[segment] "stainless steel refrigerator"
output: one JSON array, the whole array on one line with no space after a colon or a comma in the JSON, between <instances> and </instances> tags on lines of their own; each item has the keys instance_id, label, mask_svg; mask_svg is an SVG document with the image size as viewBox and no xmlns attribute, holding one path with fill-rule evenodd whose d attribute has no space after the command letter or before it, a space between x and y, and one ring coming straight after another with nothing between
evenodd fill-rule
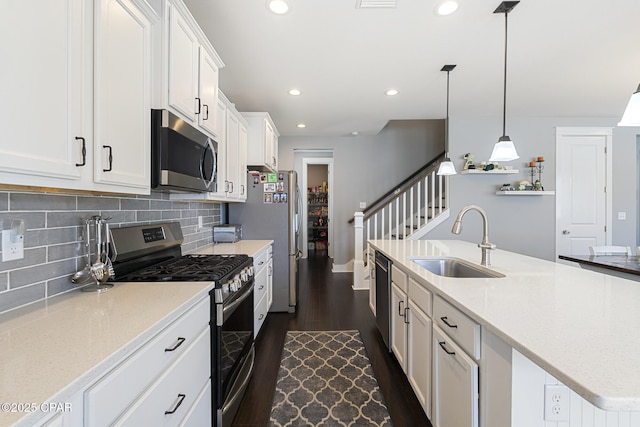
<instances>
[{"instance_id":1,"label":"stainless steel refrigerator","mask_svg":"<svg viewBox=\"0 0 640 427\"><path fill-rule=\"evenodd\" d=\"M301 253L299 249L299 216L301 212L301 201L297 181L297 175L295 171L280 171L276 173L260 172L248 172L247 179L247 203L229 203L229 223L242 224L242 238L255 240L268 239L273 240L273 301L270 311L275 312L295 312L298 299L298 263Z\"/></svg>"}]
</instances>

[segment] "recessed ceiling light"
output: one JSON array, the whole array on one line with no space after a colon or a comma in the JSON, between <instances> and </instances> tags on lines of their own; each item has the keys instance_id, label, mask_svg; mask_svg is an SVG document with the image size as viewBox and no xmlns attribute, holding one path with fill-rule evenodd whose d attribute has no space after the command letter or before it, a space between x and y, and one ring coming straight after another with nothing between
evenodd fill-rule
<instances>
[{"instance_id":1,"label":"recessed ceiling light","mask_svg":"<svg viewBox=\"0 0 640 427\"><path fill-rule=\"evenodd\" d=\"M385 94L388 96L394 96L398 94L399 93L398 90L394 89L390 89L385 92Z\"/></svg>"},{"instance_id":2,"label":"recessed ceiling light","mask_svg":"<svg viewBox=\"0 0 640 427\"><path fill-rule=\"evenodd\" d=\"M304 123L300 123L296 125L298 126L296 127L301 128L306 128L306 125Z\"/></svg>"},{"instance_id":3,"label":"recessed ceiling light","mask_svg":"<svg viewBox=\"0 0 640 427\"><path fill-rule=\"evenodd\" d=\"M359 132L357 131L352 131L351 134L353 136L358 136L359 134Z\"/></svg>"},{"instance_id":4,"label":"recessed ceiling light","mask_svg":"<svg viewBox=\"0 0 640 427\"><path fill-rule=\"evenodd\" d=\"M442 2L436 7L436 14L443 16L449 15L455 12L458 8L458 4L457 0L446 0Z\"/></svg>"},{"instance_id":5,"label":"recessed ceiling light","mask_svg":"<svg viewBox=\"0 0 640 427\"><path fill-rule=\"evenodd\" d=\"M293 96L297 96L301 95L301 91L297 89L290 89L288 93Z\"/></svg>"},{"instance_id":6,"label":"recessed ceiling light","mask_svg":"<svg viewBox=\"0 0 640 427\"><path fill-rule=\"evenodd\" d=\"M267 5L270 11L277 14L284 14L288 12L289 8L288 3L284 0L267 0Z\"/></svg>"}]
</instances>

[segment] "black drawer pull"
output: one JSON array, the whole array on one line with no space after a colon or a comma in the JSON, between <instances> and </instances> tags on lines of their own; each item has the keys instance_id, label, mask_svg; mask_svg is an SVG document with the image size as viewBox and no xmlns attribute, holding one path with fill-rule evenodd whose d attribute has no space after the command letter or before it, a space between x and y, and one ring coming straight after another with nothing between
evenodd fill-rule
<instances>
[{"instance_id":1,"label":"black drawer pull","mask_svg":"<svg viewBox=\"0 0 640 427\"><path fill-rule=\"evenodd\" d=\"M260 290L264 289L264 285L261 285L261 287L260 285L258 289Z\"/></svg>"},{"instance_id":2,"label":"black drawer pull","mask_svg":"<svg viewBox=\"0 0 640 427\"><path fill-rule=\"evenodd\" d=\"M441 342L439 342L440 347L448 354L451 355L455 355L455 352L452 352L448 350L445 346L445 342L443 341Z\"/></svg>"},{"instance_id":3,"label":"black drawer pull","mask_svg":"<svg viewBox=\"0 0 640 427\"><path fill-rule=\"evenodd\" d=\"M264 314L260 314L258 320L261 320L265 317Z\"/></svg>"},{"instance_id":4,"label":"black drawer pull","mask_svg":"<svg viewBox=\"0 0 640 427\"><path fill-rule=\"evenodd\" d=\"M209 118L209 108L207 104L203 104L204 110L205 108L205 113L203 119L204 120L208 120Z\"/></svg>"},{"instance_id":5,"label":"black drawer pull","mask_svg":"<svg viewBox=\"0 0 640 427\"><path fill-rule=\"evenodd\" d=\"M86 148L86 143L85 138L81 137L75 137L76 140L81 140L82 142L82 163L76 163L75 166L80 167L85 166L86 164L86 153L87 155Z\"/></svg>"},{"instance_id":6,"label":"black drawer pull","mask_svg":"<svg viewBox=\"0 0 640 427\"><path fill-rule=\"evenodd\" d=\"M103 169L103 172L108 172L112 171L113 162L112 147L108 145L103 145L103 148L107 148L109 150L109 154L108 157L109 165L108 169Z\"/></svg>"},{"instance_id":7,"label":"black drawer pull","mask_svg":"<svg viewBox=\"0 0 640 427\"><path fill-rule=\"evenodd\" d=\"M198 97L194 98L197 100L197 111L194 113L197 115L201 114L201 99Z\"/></svg>"},{"instance_id":8,"label":"black drawer pull","mask_svg":"<svg viewBox=\"0 0 640 427\"><path fill-rule=\"evenodd\" d=\"M402 317L404 317L404 307L403 309L404 301L402 300L398 302L398 315Z\"/></svg>"},{"instance_id":9,"label":"black drawer pull","mask_svg":"<svg viewBox=\"0 0 640 427\"><path fill-rule=\"evenodd\" d=\"M186 339L182 337L178 337L178 339L176 343L173 347L167 348L165 348L164 352L170 352L174 351L184 343Z\"/></svg>"},{"instance_id":10,"label":"black drawer pull","mask_svg":"<svg viewBox=\"0 0 640 427\"><path fill-rule=\"evenodd\" d=\"M172 410L165 411L165 415L167 415L172 414L176 412L183 402L186 396L185 394L178 394L178 399Z\"/></svg>"},{"instance_id":11,"label":"black drawer pull","mask_svg":"<svg viewBox=\"0 0 640 427\"><path fill-rule=\"evenodd\" d=\"M452 324L451 325L448 321L448 320L447 316L445 316L440 318L444 324L451 328L456 328L459 326Z\"/></svg>"}]
</instances>

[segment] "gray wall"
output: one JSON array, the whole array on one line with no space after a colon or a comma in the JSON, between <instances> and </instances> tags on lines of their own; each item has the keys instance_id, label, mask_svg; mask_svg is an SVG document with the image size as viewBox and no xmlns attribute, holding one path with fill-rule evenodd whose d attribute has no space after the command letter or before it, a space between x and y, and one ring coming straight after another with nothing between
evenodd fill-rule
<instances>
[{"instance_id":1,"label":"gray wall","mask_svg":"<svg viewBox=\"0 0 640 427\"><path fill-rule=\"evenodd\" d=\"M110 222L114 227L163 221L176 220L181 223L184 236L183 252L187 253L212 243L211 225L220 224L220 203L170 201L166 193L153 193L149 196L126 197L36 193L32 192L8 191L0 193L0 223L5 219L24 219L26 231L24 259L0 263L0 312L56 295L76 288L69 280L72 273L83 267L81 236L81 220L95 214L113 218ZM197 216L202 216L205 227L197 231Z\"/></svg>"},{"instance_id":2,"label":"gray wall","mask_svg":"<svg viewBox=\"0 0 640 427\"><path fill-rule=\"evenodd\" d=\"M445 239L460 238L467 241L479 242L482 236L480 216L472 211L465 216L463 230L460 236L455 236L450 232L453 221L459 209L468 204L476 204L488 211L490 240L500 248L549 260L555 260L555 196L519 197L496 197L495 192L502 183L527 179L528 162L538 156L545 156L545 169L542 176L542 182L546 190L555 190L555 127L614 127L613 152L613 244L635 246L637 221L636 204L637 185L636 178L636 136L639 132L637 128L615 127L618 119L570 118L507 118L507 133L514 141L521 159L507 163L522 172L518 175L455 175L450 178L450 198L451 218L425 237L431 239ZM474 118L450 117L450 155L459 171L462 167L464 153L471 152L476 154L475 163L488 159L494 144L501 134L501 120L497 118ZM616 219L619 211L627 212L627 219L623 221Z\"/></svg>"},{"instance_id":3,"label":"gray wall","mask_svg":"<svg viewBox=\"0 0 640 427\"><path fill-rule=\"evenodd\" d=\"M328 149L333 151L334 167L333 211L334 237L334 265L344 265L353 259L354 243L353 225L348 223L355 211L359 210L359 201L371 203L444 150L444 120L400 120L391 122L376 136L338 137L280 137L279 142L279 162L281 169L294 169L294 150ZM318 157L327 157L326 153L320 153Z\"/></svg>"}]
</instances>

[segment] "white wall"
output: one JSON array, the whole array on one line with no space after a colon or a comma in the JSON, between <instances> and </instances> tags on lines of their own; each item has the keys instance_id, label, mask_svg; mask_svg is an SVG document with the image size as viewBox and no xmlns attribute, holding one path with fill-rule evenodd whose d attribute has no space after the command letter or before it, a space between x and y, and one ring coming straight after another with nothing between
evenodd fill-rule
<instances>
[{"instance_id":1,"label":"white wall","mask_svg":"<svg viewBox=\"0 0 640 427\"><path fill-rule=\"evenodd\" d=\"M518 175L456 175L450 178L450 197L451 217L425 238L446 239L459 238L472 242L480 242L482 236L480 216L472 213L465 216L463 230L459 237L450 233L457 212L465 205L476 204L484 208L488 213L490 241L503 249L555 261L555 196L517 197L496 197L495 192L502 183L529 179L527 163L539 156L545 156L545 169L542 176L542 182L546 190L555 190L555 127L614 126L613 154L613 244L635 246L637 221L636 206L636 139L640 129L615 127L618 119L604 118L544 118L507 118L507 133L515 143L520 159L507 163L522 172ZM475 163L488 159L494 144L501 134L502 121L497 118L476 118L450 117L450 132L449 153L459 171L464 163L462 156L468 152L476 153ZM628 218L624 221L616 219L619 211L625 211Z\"/></svg>"}]
</instances>

